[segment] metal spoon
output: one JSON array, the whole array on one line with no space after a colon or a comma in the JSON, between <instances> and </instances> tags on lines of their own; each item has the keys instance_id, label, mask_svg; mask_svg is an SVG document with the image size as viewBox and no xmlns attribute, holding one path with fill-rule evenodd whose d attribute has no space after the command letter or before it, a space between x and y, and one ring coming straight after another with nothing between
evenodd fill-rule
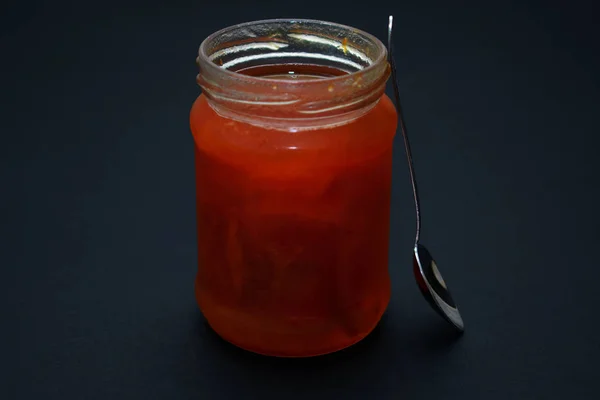
<instances>
[{"instance_id":1,"label":"metal spoon","mask_svg":"<svg viewBox=\"0 0 600 400\"><path fill-rule=\"evenodd\" d=\"M410 145L400 103L400 98L395 65L393 55L392 38L393 16L389 16L388 33L388 53L391 69L394 93L398 118L404 142L414 197L416 216L416 233L413 254L413 271L418 285L423 295L434 309L460 332L464 332L464 323L456 305L439 271L433 258L427 249L419 243L421 226L420 203L415 173Z\"/></svg>"}]
</instances>

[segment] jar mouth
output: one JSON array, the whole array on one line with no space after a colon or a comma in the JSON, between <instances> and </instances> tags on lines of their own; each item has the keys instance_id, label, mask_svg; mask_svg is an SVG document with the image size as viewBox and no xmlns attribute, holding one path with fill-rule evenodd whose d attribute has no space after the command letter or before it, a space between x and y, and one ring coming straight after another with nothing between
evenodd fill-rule
<instances>
[{"instance_id":1,"label":"jar mouth","mask_svg":"<svg viewBox=\"0 0 600 400\"><path fill-rule=\"evenodd\" d=\"M345 75L321 77L318 81L330 83L341 82L353 74L366 73L387 62L387 50L381 41L371 34L349 26L332 22L308 19L267 19L238 24L224 28L211 34L201 43L197 61L201 67L214 70L233 79L245 78L270 84L276 84L284 81L288 84L306 86L315 80L293 80L260 76L249 76L238 72L243 66L255 63L270 64L277 60L279 64L297 64L292 59L299 59L300 63L311 60L317 63L325 63L346 73ZM317 47L322 54L318 55L300 51L303 46L296 46L303 41L309 45ZM292 53L288 49L293 41L296 45Z\"/></svg>"},{"instance_id":2,"label":"jar mouth","mask_svg":"<svg viewBox=\"0 0 600 400\"><path fill-rule=\"evenodd\" d=\"M286 129L292 125L297 127L336 123L365 112L379 100L385 90L385 85L390 73L386 48L381 41L372 35L352 27L330 22L307 19L271 19L243 23L222 29L208 36L200 46L197 61L199 68L197 81L209 103L219 114L261 125L280 126ZM288 66L326 72L316 74L284 73L273 74L273 69ZM261 73L249 73L257 68L262 68Z\"/></svg>"}]
</instances>

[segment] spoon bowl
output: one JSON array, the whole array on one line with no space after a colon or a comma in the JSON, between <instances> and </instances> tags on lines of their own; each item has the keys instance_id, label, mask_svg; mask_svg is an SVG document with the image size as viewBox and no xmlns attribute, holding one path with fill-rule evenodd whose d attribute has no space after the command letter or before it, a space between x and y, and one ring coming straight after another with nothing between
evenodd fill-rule
<instances>
[{"instance_id":1,"label":"spoon bowl","mask_svg":"<svg viewBox=\"0 0 600 400\"><path fill-rule=\"evenodd\" d=\"M464 323L456 305L441 275L433 258L427 249L423 245L419 244L414 248L413 255L413 271L418 285L421 292L433 309L462 333L464 330Z\"/></svg>"}]
</instances>

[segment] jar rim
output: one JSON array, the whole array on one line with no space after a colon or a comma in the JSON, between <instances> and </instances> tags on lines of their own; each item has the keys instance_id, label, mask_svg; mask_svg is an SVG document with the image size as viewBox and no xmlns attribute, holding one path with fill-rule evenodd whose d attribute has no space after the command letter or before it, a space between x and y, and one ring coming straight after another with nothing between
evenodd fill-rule
<instances>
[{"instance_id":1,"label":"jar rim","mask_svg":"<svg viewBox=\"0 0 600 400\"><path fill-rule=\"evenodd\" d=\"M280 18L251 21L227 27L215 32L207 37L200 46L197 60L199 71L196 79L212 108L220 115L260 125L300 128L335 124L355 118L365 113L378 102L385 90L386 82L390 74L390 67L387 61L387 49L377 37L361 30L343 24L311 19ZM242 72L248 68L268 66L274 65L312 65L339 70L342 74L326 74L314 79L295 79L258 76Z\"/></svg>"},{"instance_id":2,"label":"jar rim","mask_svg":"<svg viewBox=\"0 0 600 400\"><path fill-rule=\"evenodd\" d=\"M326 83L332 84L345 81L360 74L367 74L376 69L383 63L387 62L387 47L375 36L362 30L343 24L321 20L301 18L277 18L275 19L266 19L250 21L237 24L226 27L214 32L203 40L199 48L197 61L203 65L201 66L231 79L240 80L240 79L267 84L280 84L285 82L286 86L310 86L313 82L319 85ZM264 24L283 24L281 23L315 24L319 24L349 31L359 35L367 39L377 46L378 52L377 57L373 59L371 64L365 67L344 75L323 77L317 80L293 80L279 79L270 77L245 75L222 67L211 61L208 46L218 38L230 32L248 27Z\"/></svg>"}]
</instances>

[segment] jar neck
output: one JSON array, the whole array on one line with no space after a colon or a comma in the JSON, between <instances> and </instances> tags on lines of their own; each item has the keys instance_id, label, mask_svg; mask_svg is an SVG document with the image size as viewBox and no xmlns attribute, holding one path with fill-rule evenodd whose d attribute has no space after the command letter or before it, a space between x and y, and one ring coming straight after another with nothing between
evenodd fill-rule
<instances>
[{"instance_id":1,"label":"jar neck","mask_svg":"<svg viewBox=\"0 0 600 400\"><path fill-rule=\"evenodd\" d=\"M197 81L212 108L225 117L271 128L289 130L313 129L317 127L340 125L356 119L372 108L382 96L390 73L385 46L376 38L369 34L343 25L311 20L289 20L282 19L251 22L223 29L208 37L200 47L198 59L199 71ZM280 72L312 71L333 71L319 76L293 73L286 76ZM260 75L249 71L264 71Z\"/></svg>"}]
</instances>

